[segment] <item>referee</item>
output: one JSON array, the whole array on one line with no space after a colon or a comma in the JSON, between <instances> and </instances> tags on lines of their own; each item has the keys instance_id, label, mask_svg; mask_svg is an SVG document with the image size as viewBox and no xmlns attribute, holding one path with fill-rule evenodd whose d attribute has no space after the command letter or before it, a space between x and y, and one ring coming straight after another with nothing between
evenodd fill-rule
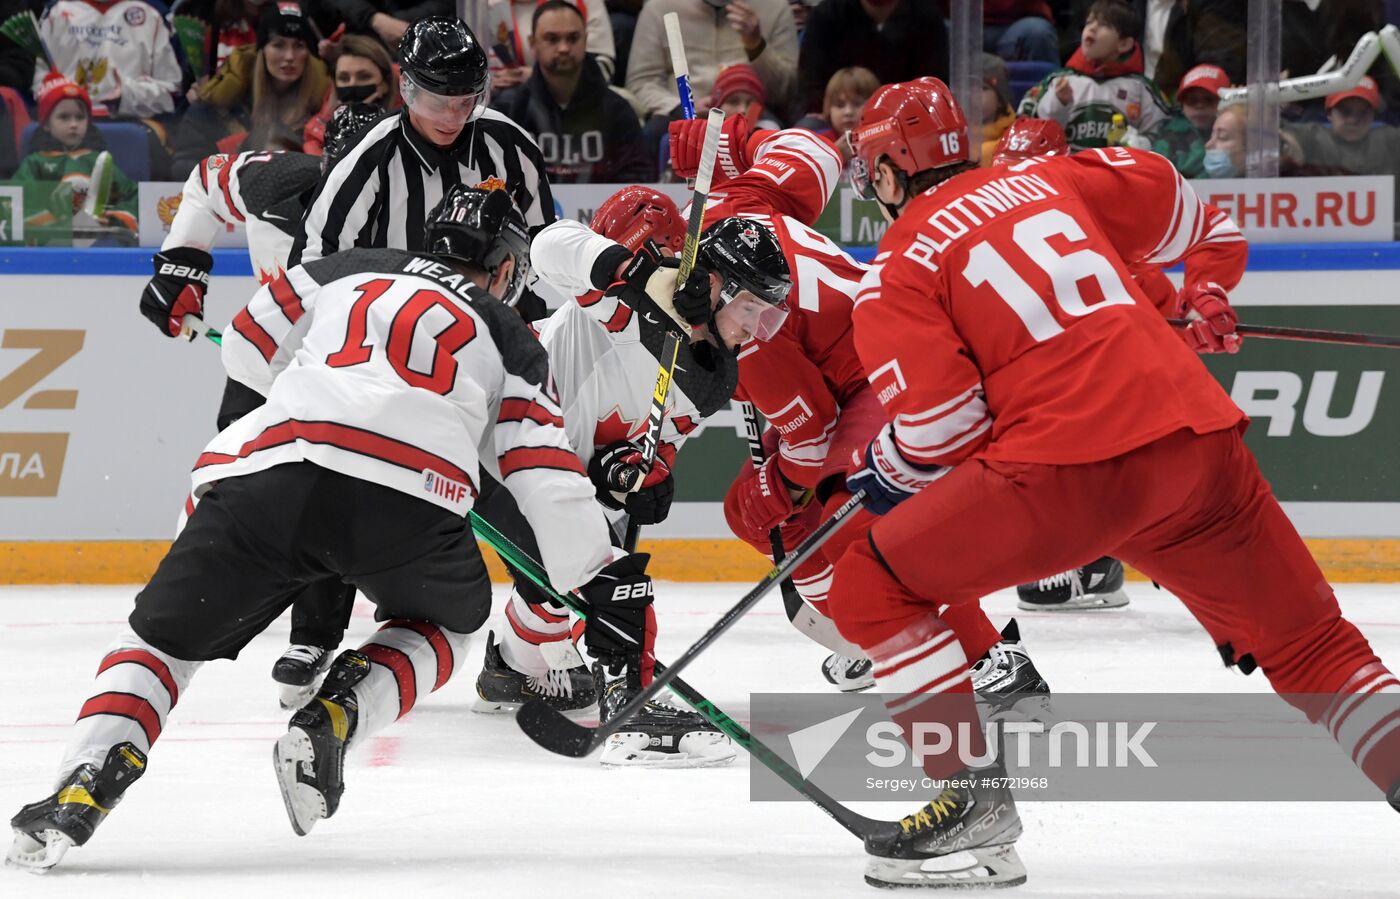
<instances>
[{"instance_id":1,"label":"referee","mask_svg":"<svg viewBox=\"0 0 1400 899\"><path fill-rule=\"evenodd\" d=\"M305 214L302 233L293 246L289 267L353 247L386 247L411 250L424 249L424 219L451 185L507 189L533 231L555 220L554 206L541 153L531 136L510 119L484 104L489 83L487 55L469 28L456 17L436 16L414 21L400 44L402 112L387 117L363 136L328 173Z\"/></svg>"}]
</instances>

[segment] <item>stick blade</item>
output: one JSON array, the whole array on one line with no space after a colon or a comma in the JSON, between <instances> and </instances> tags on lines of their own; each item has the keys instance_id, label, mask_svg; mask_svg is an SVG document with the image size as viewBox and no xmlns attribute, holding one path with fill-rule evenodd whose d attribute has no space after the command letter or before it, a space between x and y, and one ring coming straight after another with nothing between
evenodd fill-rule
<instances>
[{"instance_id":1,"label":"stick blade","mask_svg":"<svg viewBox=\"0 0 1400 899\"><path fill-rule=\"evenodd\" d=\"M585 757L596 748L594 740L595 729L575 723L539 699L531 699L521 706L516 716L516 721L522 731L541 747L557 754L575 758Z\"/></svg>"}]
</instances>

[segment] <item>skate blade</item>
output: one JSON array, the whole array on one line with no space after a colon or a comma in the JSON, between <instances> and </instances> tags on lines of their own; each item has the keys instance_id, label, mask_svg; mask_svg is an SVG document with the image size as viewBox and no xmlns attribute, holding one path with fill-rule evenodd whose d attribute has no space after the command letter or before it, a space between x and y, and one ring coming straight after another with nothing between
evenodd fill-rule
<instances>
[{"instance_id":1,"label":"skate blade","mask_svg":"<svg viewBox=\"0 0 1400 899\"><path fill-rule=\"evenodd\" d=\"M324 796L312 786L299 782L297 775L299 765L314 765L314 749L308 734L295 727L279 738L274 747L274 762L276 775L292 828L300 836L308 835L318 819L327 818L327 806Z\"/></svg>"},{"instance_id":2,"label":"skate blade","mask_svg":"<svg viewBox=\"0 0 1400 899\"><path fill-rule=\"evenodd\" d=\"M479 695L473 700L470 710L475 713L486 715L512 715L516 713L523 703L510 701L494 701L483 698ZM587 705L572 709L557 709L560 713L569 719L580 723L597 724L597 701Z\"/></svg>"},{"instance_id":3,"label":"skate blade","mask_svg":"<svg viewBox=\"0 0 1400 899\"><path fill-rule=\"evenodd\" d=\"M869 885L882 888L965 889L988 889L1012 887L1027 882L1026 871L1012 842L961 851L928 859L896 859L869 857L864 878Z\"/></svg>"},{"instance_id":4,"label":"skate blade","mask_svg":"<svg viewBox=\"0 0 1400 899\"><path fill-rule=\"evenodd\" d=\"M296 711L306 706L316 695L319 689L319 681L305 686L279 685L279 706L286 711Z\"/></svg>"},{"instance_id":5,"label":"skate blade","mask_svg":"<svg viewBox=\"0 0 1400 899\"><path fill-rule=\"evenodd\" d=\"M15 831L15 839L7 853L4 865L37 874L45 874L58 863L75 844L70 838L56 830L49 829L40 832L42 843L26 832Z\"/></svg>"},{"instance_id":6,"label":"skate blade","mask_svg":"<svg viewBox=\"0 0 1400 899\"><path fill-rule=\"evenodd\" d=\"M1108 593L1090 594L1060 603L1039 603L1018 599L1018 609L1025 611L1046 611L1050 612L1069 611L1081 611L1120 608L1129 605L1129 599L1124 590L1120 589Z\"/></svg>"},{"instance_id":7,"label":"skate blade","mask_svg":"<svg viewBox=\"0 0 1400 899\"><path fill-rule=\"evenodd\" d=\"M876 684L873 676L865 679L854 681L849 681L835 684L838 690L845 693L849 693L862 692L874 688Z\"/></svg>"},{"instance_id":8,"label":"skate blade","mask_svg":"<svg viewBox=\"0 0 1400 899\"><path fill-rule=\"evenodd\" d=\"M1007 722L1036 723L1048 726L1057 721L1050 696L1035 695L1025 697L1006 707L995 708L979 699L978 705L984 723Z\"/></svg>"},{"instance_id":9,"label":"skate blade","mask_svg":"<svg viewBox=\"0 0 1400 899\"><path fill-rule=\"evenodd\" d=\"M709 768L727 766L738 757L731 740L725 735L706 731L684 734L675 749L653 748L651 735L639 732L626 732L614 734L608 738L599 762L606 767L669 768Z\"/></svg>"}]
</instances>

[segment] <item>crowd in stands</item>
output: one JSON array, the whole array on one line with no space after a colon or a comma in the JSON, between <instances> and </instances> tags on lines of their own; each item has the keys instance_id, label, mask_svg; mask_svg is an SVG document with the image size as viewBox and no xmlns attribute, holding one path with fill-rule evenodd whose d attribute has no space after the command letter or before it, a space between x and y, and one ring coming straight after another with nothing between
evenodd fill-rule
<instances>
[{"instance_id":1,"label":"crowd in stands","mask_svg":"<svg viewBox=\"0 0 1400 899\"><path fill-rule=\"evenodd\" d=\"M178 181L209 153L257 149L319 152L326 122L340 103L364 101L392 110L400 104L394 54L408 23L426 15L455 13L454 0L179 0L169 9L156 0L0 0L0 177L34 178L89 167L110 124L141 128L149 156L142 178ZM948 0L491 0L480 39L489 52L494 106L536 136L555 183L652 181L665 177L667 125L681 116L663 23L666 13L679 15L699 115L716 105L743 117L751 129L795 124L825 134L842 146L866 99L883 83L949 74ZM1119 144L1152 149L1169 157L1186 177L1232 177L1244 174L1244 110L1220 100L1220 91L1245 81L1247 37L1245 4L1227 0L984 0L982 102L973 129L984 159L1018 115L1056 120L1075 150ZM1282 136L1284 174L1400 174L1400 81L1383 55L1360 85L1316 101L1284 105ZM1358 39L1396 16L1400 3L1383 0L1282 0L1282 58L1285 77L1309 74L1347 56Z\"/></svg>"}]
</instances>

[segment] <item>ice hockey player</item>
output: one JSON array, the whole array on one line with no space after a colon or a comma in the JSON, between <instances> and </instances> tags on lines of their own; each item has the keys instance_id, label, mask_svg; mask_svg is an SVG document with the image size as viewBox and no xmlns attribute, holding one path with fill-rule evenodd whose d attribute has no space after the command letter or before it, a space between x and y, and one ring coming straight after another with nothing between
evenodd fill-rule
<instances>
[{"instance_id":1,"label":"ice hockey player","mask_svg":"<svg viewBox=\"0 0 1400 899\"><path fill-rule=\"evenodd\" d=\"M857 288L868 269L811 227L829 200L840 177L841 158L827 141L799 128L748 135L740 118L728 119L717 171L724 173L712 191L714 216L741 215L775 237L772 262L792 272L793 301L785 324L770 340L749 342L740 353L740 397L752 402L771 426L764 435L767 460L759 471L746 463L725 497L725 514L732 531L762 553L770 553L769 530L780 525L784 546L794 547L849 497L843 480L850 452L867 444L886 419L856 352L851 336L851 316ZM968 604L948 613L968 658L974 660L973 683L980 699L998 716L1042 719L1049 714L1049 688L1027 653L1014 620L1000 634L977 604ZM875 519L864 512L830 539L819 555L795 572L794 583L804 598L824 616L833 562ZM840 689L851 692L874 686L869 659L833 631L829 634L814 632L807 636L835 651L822 663L823 676ZM694 172L704 137L704 121L671 123L672 168L684 176ZM767 258L755 246L745 254L754 266L766 264Z\"/></svg>"},{"instance_id":2,"label":"ice hockey player","mask_svg":"<svg viewBox=\"0 0 1400 899\"><path fill-rule=\"evenodd\" d=\"M677 269L647 237L675 245L673 205L643 187L623 190L600 209L599 228L628 240L630 245L607 238L575 222L559 221L541 230L532 247L541 279L574 298L540 325L540 340L548 350L569 436L594 481L600 502L617 514L647 525L665 519L673 490L670 469L679 447L701 421L729 404L738 376L734 355L739 345L782 324L788 272L738 271L725 260L738 257L759 234L751 224L739 219L721 221L708 230L700 246L696 274L677 291ZM736 757L732 742L702 717L666 701L651 704L604 747L603 764L696 767L726 764ZM519 589L506 609L511 628L503 633L498 660L489 654L477 687L483 698L494 699L489 681L499 675L513 680L559 668L558 653L569 651L567 616L545 596ZM661 344L668 329L683 331L691 340L684 341L668 399L656 464L630 496L626 486L642 475L639 439L643 433L655 385ZM599 708L603 718L622 705L636 685L619 679L608 684Z\"/></svg>"},{"instance_id":3,"label":"ice hockey player","mask_svg":"<svg viewBox=\"0 0 1400 899\"><path fill-rule=\"evenodd\" d=\"M85 843L143 769L169 713L204 660L233 657L287 607L299 580L334 575L353 583L376 604L383 626L365 645L340 653L315 699L296 713L274 749L275 768L293 828L302 835L339 808L345 751L408 712L418 698L446 684L491 608L490 580L465 517L475 500L478 465L499 475L538 537L551 582L562 591L579 587L590 608L585 639L591 653L610 665L633 664L649 653L650 584L644 557L612 548L592 485L568 445L542 347L503 302L521 288L528 263L525 223L506 194L457 186L428 217L425 251L355 250L297 267L259 291L224 340L224 362L231 376L267 395L267 403L214 438L191 476L203 498L149 584L138 595L128 624L99 666L94 692L80 711L53 796L23 807L11 822L17 836L7 859L24 867L51 867L73 846Z\"/></svg>"},{"instance_id":4,"label":"ice hockey player","mask_svg":"<svg viewBox=\"0 0 1400 899\"><path fill-rule=\"evenodd\" d=\"M249 151L233 156L218 153L203 160L187 180L169 233L153 260L155 274L142 293L139 309L165 336L180 336L186 314L202 318L213 258L210 252L220 231L239 223L245 227L250 259L259 281L264 284L282 276L307 203L322 176L385 113L376 107L358 103L339 106L327 128L322 157L292 152ZM291 644L274 665L273 676L278 683L282 708L299 709L314 693L339 644L353 606L355 590L334 578L307 585L303 594L293 602ZM217 416L218 431L262 404L264 396L229 377ZM193 509L193 498L186 503L185 515Z\"/></svg>"},{"instance_id":5,"label":"ice hockey player","mask_svg":"<svg viewBox=\"0 0 1400 899\"><path fill-rule=\"evenodd\" d=\"M972 742L925 756L927 776L943 781L965 770L957 752L984 750L962 650L943 619L943 609L1080 564L1108 550L1175 593L1201 622L1226 659L1247 671L1259 667L1282 696L1332 733L1361 770L1400 807L1400 721L1387 697L1400 687L1355 627L1343 618L1330 587L1277 503L1241 437L1247 420L1130 278L1127 263L1167 264L1186 256L1185 304L1201 316L1194 338L1220 346L1238 338L1236 316L1220 286L1196 281L1189 249L1209 236L1207 210L1167 160L1150 152L1113 148L982 170L967 162L968 124L945 84L927 78L884 87L868 101L853 135L853 182L893 220L858 296L853 321L857 350L892 421L855 460L851 481L884 516L838 561L829 605L842 634L867 650L891 715L907 734L918 724L966 725ZM868 882L883 886L1008 886L1026 879L1014 846L1022 827L1010 794L995 782L956 780L889 833L866 840ZM965 867L949 856L961 851L973 858Z\"/></svg>"},{"instance_id":6,"label":"ice hockey player","mask_svg":"<svg viewBox=\"0 0 1400 899\"><path fill-rule=\"evenodd\" d=\"M1123 589L1124 573L1121 561L1105 555L1081 567L1057 573L1017 587L1019 608L1026 610L1063 611L1126 607L1129 601ZM1227 214L1209 204L1202 204L1206 212L1207 237L1189 248L1196 280L1210 281L1229 291L1235 287L1244 273L1245 257L1228 245L1245 240ZM1023 118L1015 120L998 143L992 164L1009 167L1031 158L1069 155L1070 150L1063 130L1055 120ZM1179 318L1187 317L1191 310L1179 307L1180 294L1159 265L1136 263L1128 266L1131 276L1147 297L1164 314ZM1199 353L1215 352L1213 342L1199 339L1191 344ZM1238 340L1221 346L1225 352L1238 351Z\"/></svg>"}]
</instances>

